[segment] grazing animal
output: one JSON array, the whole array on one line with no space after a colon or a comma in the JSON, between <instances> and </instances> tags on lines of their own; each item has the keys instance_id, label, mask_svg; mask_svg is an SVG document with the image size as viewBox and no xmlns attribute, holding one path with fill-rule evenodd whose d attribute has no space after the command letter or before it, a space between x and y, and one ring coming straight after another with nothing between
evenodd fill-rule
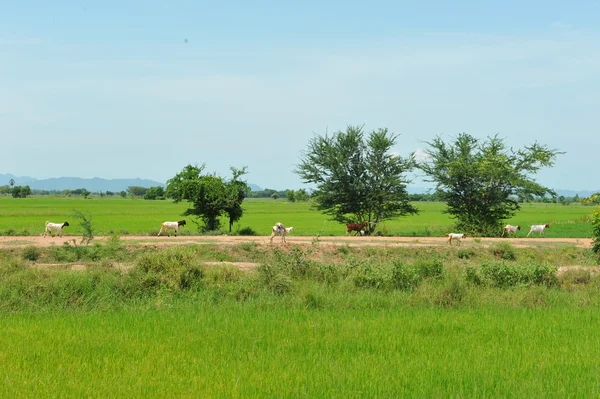
<instances>
[{"instance_id":1,"label":"grazing animal","mask_svg":"<svg viewBox=\"0 0 600 399\"><path fill-rule=\"evenodd\" d=\"M544 225L531 225L530 227L530 231L527 236L528 238L533 232L537 232L540 233L540 237L543 237L545 229L550 227L549 223Z\"/></svg>"},{"instance_id":2,"label":"grazing animal","mask_svg":"<svg viewBox=\"0 0 600 399\"><path fill-rule=\"evenodd\" d=\"M54 236L54 232L61 237L62 237L62 228L70 225L69 224L69 223L65 221L64 223L54 223L47 221L45 223L45 229L42 235L44 238L48 232L49 233L53 236Z\"/></svg>"},{"instance_id":3,"label":"grazing animal","mask_svg":"<svg viewBox=\"0 0 600 399\"><path fill-rule=\"evenodd\" d=\"M293 226L286 228L282 223L278 222L272 227L272 234L270 238L270 240L271 244L274 237L274 236L279 235L282 237L282 242L286 242L285 237L288 234L293 230Z\"/></svg>"},{"instance_id":4,"label":"grazing animal","mask_svg":"<svg viewBox=\"0 0 600 399\"><path fill-rule=\"evenodd\" d=\"M508 225L504 226L503 231L501 236L504 237L505 233L506 233L508 237L511 233L516 235L516 232L522 228L518 225L515 226L507 224Z\"/></svg>"},{"instance_id":5,"label":"grazing animal","mask_svg":"<svg viewBox=\"0 0 600 399\"><path fill-rule=\"evenodd\" d=\"M175 230L175 235L176 237L180 226L184 226L186 225L186 221L184 220L180 220L182 221L172 222L164 222L161 224L161 228L158 233L157 237L160 236L163 231L167 233L170 238L169 230Z\"/></svg>"},{"instance_id":6,"label":"grazing animal","mask_svg":"<svg viewBox=\"0 0 600 399\"><path fill-rule=\"evenodd\" d=\"M354 223L350 223L346 224L347 230L347 231L346 235L354 231L356 233L353 235L365 235L360 232L363 231L367 228L368 224L366 221L361 223L356 224Z\"/></svg>"},{"instance_id":7,"label":"grazing animal","mask_svg":"<svg viewBox=\"0 0 600 399\"><path fill-rule=\"evenodd\" d=\"M448 244L452 245L452 240L457 240L460 246L461 239L465 239L466 237L467 236L463 233L449 233L448 236Z\"/></svg>"}]
</instances>

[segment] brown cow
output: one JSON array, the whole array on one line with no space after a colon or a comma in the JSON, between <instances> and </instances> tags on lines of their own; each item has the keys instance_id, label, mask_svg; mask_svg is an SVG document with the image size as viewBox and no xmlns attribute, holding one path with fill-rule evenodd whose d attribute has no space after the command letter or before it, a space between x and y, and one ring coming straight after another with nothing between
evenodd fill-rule
<instances>
[{"instance_id":1,"label":"brown cow","mask_svg":"<svg viewBox=\"0 0 600 399\"><path fill-rule=\"evenodd\" d=\"M347 230L347 231L346 235L354 231L356 236L357 235L362 233L360 232L367 228L368 224L368 222L364 221L366 222L358 223L360 224L350 223L346 224Z\"/></svg>"}]
</instances>

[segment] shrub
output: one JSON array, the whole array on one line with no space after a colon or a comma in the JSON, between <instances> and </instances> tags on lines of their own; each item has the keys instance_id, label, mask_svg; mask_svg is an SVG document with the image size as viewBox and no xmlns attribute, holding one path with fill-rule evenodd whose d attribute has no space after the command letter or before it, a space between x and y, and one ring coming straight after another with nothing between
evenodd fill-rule
<instances>
[{"instance_id":1,"label":"shrub","mask_svg":"<svg viewBox=\"0 0 600 399\"><path fill-rule=\"evenodd\" d=\"M204 277L203 267L198 258L193 252L185 248L169 248L169 249L153 253L144 253L138 259L130 275L132 279L139 281L143 290L154 289L160 290L165 289L172 291L185 290L194 286Z\"/></svg>"},{"instance_id":2,"label":"shrub","mask_svg":"<svg viewBox=\"0 0 600 399\"><path fill-rule=\"evenodd\" d=\"M413 291L418 285L421 279L419 273L413 268L408 266L401 262L396 261L398 262L394 262L392 272L392 282L395 288L401 290L409 291Z\"/></svg>"},{"instance_id":3,"label":"shrub","mask_svg":"<svg viewBox=\"0 0 600 399\"><path fill-rule=\"evenodd\" d=\"M470 283L477 285L479 285L483 284L483 281L476 268L472 266L468 266L465 270L465 280Z\"/></svg>"},{"instance_id":4,"label":"shrub","mask_svg":"<svg viewBox=\"0 0 600 399\"><path fill-rule=\"evenodd\" d=\"M414 266L416 270L420 277L424 279L427 278L438 278L442 277L443 273L443 266L441 261L437 259L430 260L420 261L416 262Z\"/></svg>"},{"instance_id":5,"label":"shrub","mask_svg":"<svg viewBox=\"0 0 600 399\"><path fill-rule=\"evenodd\" d=\"M375 267L368 263L366 264L362 264L358 267L353 270L352 277L353 282L356 287L365 288L370 288L381 289L386 287L386 281L390 279L386 277L384 270L380 267Z\"/></svg>"},{"instance_id":6,"label":"shrub","mask_svg":"<svg viewBox=\"0 0 600 399\"><path fill-rule=\"evenodd\" d=\"M501 243L496 243L490 246L490 252L495 256L501 259L506 260L516 260L517 256L514 247L510 243L506 242L499 242Z\"/></svg>"},{"instance_id":7,"label":"shrub","mask_svg":"<svg viewBox=\"0 0 600 399\"><path fill-rule=\"evenodd\" d=\"M241 229L240 229L238 233L242 236L257 236L258 234L256 231L249 227L245 227Z\"/></svg>"},{"instance_id":8,"label":"shrub","mask_svg":"<svg viewBox=\"0 0 600 399\"><path fill-rule=\"evenodd\" d=\"M38 248L34 246L28 246L23 249L23 254L22 252L23 259L31 261L35 261L39 258L40 254L40 252Z\"/></svg>"},{"instance_id":9,"label":"shrub","mask_svg":"<svg viewBox=\"0 0 600 399\"><path fill-rule=\"evenodd\" d=\"M491 262L481 265L481 271L485 280L492 286L499 288L505 288L520 285L541 285L549 287L557 286L558 281L556 274L556 268L552 266L548 265L533 263L517 265L513 264L509 264L502 262Z\"/></svg>"},{"instance_id":10,"label":"shrub","mask_svg":"<svg viewBox=\"0 0 600 399\"><path fill-rule=\"evenodd\" d=\"M499 288L505 288L515 286L520 282L520 274L517 269L517 268L512 265L508 265L502 262L489 262L483 264L481 267L481 271L484 277L489 281L492 286Z\"/></svg>"},{"instance_id":11,"label":"shrub","mask_svg":"<svg viewBox=\"0 0 600 399\"><path fill-rule=\"evenodd\" d=\"M475 256L476 255L476 251L474 249L470 248L466 249L459 249L457 252L457 254L458 258L463 259L469 259Z\"/></svg>"}]
</instances>

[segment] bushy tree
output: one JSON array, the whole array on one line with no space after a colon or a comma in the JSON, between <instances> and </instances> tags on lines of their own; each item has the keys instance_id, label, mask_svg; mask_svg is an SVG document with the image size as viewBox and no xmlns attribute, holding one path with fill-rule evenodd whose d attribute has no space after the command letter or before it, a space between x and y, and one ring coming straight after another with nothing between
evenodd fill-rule
<instances>
[{"instance_id":1,"label":"bushy tree","mask_svg":"<svg viewBox=\"0 0 600 399\"><path fill-rule=\"evenodd\" d=\"M436 184L437 196L448 205L445 211L456 220L456 227L458 231L479 235L492 236L500 234L503 220L512 217L520 207L517 199L535 196L556 195L552 190L537 183L531 178L540 168L552 166L556 157L560 152L535 143L520 150L507 149L505 141L497 136L489 137L484 141L463 132L451 143L446 143L439 137L427 143L430 148L425 151L428 157L417 166Z\"/></svg>"},{"instance_id":2,"label":"bushy tree","mask_svg":"<svg viewBox=\"0 0 600 399\"><path fill-rule=\"evenodd\" d=\"M178 174L167 182L166 195L177 202L188 201L193 206L185 211L183 215L196 216L203 220L206 230L212 231L219 229L220 225L219 217L224 214L229 215L230 228L234 221L239 220L244 212L241 206L245 194L249 189L246 183L239 180L240 176L246 173L244 168L240 170L232 168L233 178L229 183L214 174L202 174L205 165L197 166L188 165Z\"/></svg>"},{"instance_id":3,"label":"bushy tree","mask_svg":"<svg viewBox=\"0 0 600 399\"><path fill-rule=\"evenodd\" d=\"M11 191L11 194L13 198L25 198L30 195L31 195L31 190L30 186L26 185L27 186L14 186Z\"/></svg>"},{"instance_id":4,"label":"bushy tree","mask_svg":"<svg viewBox=\"0 0 600 399\"><path fill-rule=\"evenodd\" d=\"M127 189L127 191L131 196L142 197L145 195L148 189L148 188L143 187L139 186L129 186Z\"/></svg>"},{"instance_id":5,"label":"bushy tree","mask_svg":"<svg viewBox=\"0 0 600 399\"><path fill-rule=\"evenodd\" d=\"M161 186L154 186L156 187L152 187L148 188L144 196L144 199L149 200L160 200L164 199L165 195L165 191L163 187Z\"/></svg>"},{"instance_id":6,"label":"bushy tree","mask_svg":"<svg viewBox=\"0 0 600 399\"><path fill-rule=\"evenodd\" d=\"M231 168L232 174L232 179L226 183L227 195L226 205L224 209L225 213L228 215L229 221L229 230L231 233L233 224L243 216L243 209L241 205L243 201L249 193L250 188L245 181L240 180L240 177L246 174L246 167L239 169L233 167Z\"/></svg>"},{"instance_id":7,"label":"bushy tree","mask_svg":"<svg viewBox=\"0 0 600 399\"><path fill-rule=\"evenodd\" d=\"M286 190L285 192L287 200L290 202L294 202L296 201L295 197L295 193L294 190Z\"/></svg>"},{"instance_id":8,"label":"bushy tree","mask_svg":"<svg viewBox=\"0 0 600 399\"><path fill-rule=\"evenodd\" d=\"M300 202L304 202L309 200L309 195L305 189L298 189L300 190L296 190L294 196L295 196L295 200Z\"/></svg>"},{"instance_id":9,"label":"bushy tree","mask_svg":"<svg viewBox=\"0 0 600 399\"><path fill-rule=\"evenodd\" d=\"M374 130L365 137L362 127L349 126L345 131L339 131L330 136L318 136L310 140L308 147L301 158L301 163L296 170L305 183L315 184L318 188L310 195L317 208L335 220L343 223L369 221L369 231L373 231L377 223L400 216L417 213L417 209L410 205L406 188L409 181L404 174L414 167L413 158L403 158L391 152L398 136L389 133L387 129Z\"/></svg>"}]
</instances>

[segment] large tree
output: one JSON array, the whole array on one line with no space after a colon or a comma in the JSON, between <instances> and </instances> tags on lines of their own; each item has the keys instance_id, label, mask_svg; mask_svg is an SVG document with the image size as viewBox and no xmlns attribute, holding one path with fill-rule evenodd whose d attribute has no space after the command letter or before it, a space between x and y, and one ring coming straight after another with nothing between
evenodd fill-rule
<instances>
[{"instance_id":1,"label":"large tree","mask_svg":"<svg viewBox=\"0 0 600 399\"><path fill-rule=\"evenodd\" d=\"M232 168L233 176L232 180L227 182L222 178L213 174L203 174L205 165L198 166L187 165L179 174L167 181L166 195L177 202L184 201L190 202L193 206L184 212L184 216L195 216L203 220L206 230L213 231L220 228L220 217L224 214L228 214L230 226L242 216L243 212L241 205L249 186L238 178L246 173L244 168L240 170Z\"/></svg>"},{"instance_id":2,"label":"large tree","mask_svg":"<svg viewBox=\"0 0 600 399\"><path fill-rule=\"evenodd\" d=\"M532 177L540 168L552 166L559 152L536 143L519 150L508 149L504 140L496 136L481 140L463 132L457 136L454 142L446 143L439 136L432 141L427 143L430 148L425 150L427 156L418 166L437 186L437 196L448 205L445 211L456 220L456 229L473 234L491 236L500 234L503 220L513 216L519 208L518 197L543 196L549 193L555 195L552 190L535 182Z\"/></svg>"},{"instance_id":3,"label":"large tree","mask_svg":"<svg viewBox=\"0 0 600 399\"><path fill-rule=\"evenodd\" d=\"M301 157L301 162L296 171L305 183L316 184L316 189L310 194L317 208L335 220L342 223L355 222L369 222L369 232L373 232L378 222L418 212L409 202L406 186L409 182L405 175L414 165L412 158L403 158L391 152L398 136L389 133L387 129L377 129L365 135L362 127L350 126L344 131L339 131L330 136L317 136L310 140L307 149Z\"/></svg>"},{"instance_id":4,"label":"large tree","mask_svg":"<svg viewBox=\"0 0 600 399\"><path fill-rule=\"evenodd\" d=\"M239 220L243 215L243 209L241 205L243 201L249 193L250 189L246 182L247 181L240 180L240 177L246 174L246 167L239 169L231 166L232 176L230 181L226 183L227 195L226 204L224 210L228 217L229 221L229 232L233 231L232 230L233 223Z\"/></svg>"}]
</instances>

